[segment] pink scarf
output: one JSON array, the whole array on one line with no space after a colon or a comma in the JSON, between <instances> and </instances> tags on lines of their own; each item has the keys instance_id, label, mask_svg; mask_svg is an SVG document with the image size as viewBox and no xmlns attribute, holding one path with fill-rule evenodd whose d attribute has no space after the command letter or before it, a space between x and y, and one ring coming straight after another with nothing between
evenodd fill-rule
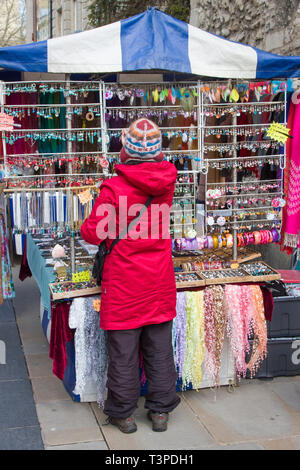
<instances>
[{"instance_id":1,"label":"pink scarf","mask_svg":"<svg viewBox=\"0 0 300 470\"><path fill-rule=\"evenodd\" d=\"M294 139L290 139L289 146L290 154L289 170L288 178L289 176L287 195L286 218L284 230L284 245L290 247L295 248L299 247L300 221L300 105L296 105L293 110L294 116L292 128L290 134Z\"/></svg>"}]
</instances>

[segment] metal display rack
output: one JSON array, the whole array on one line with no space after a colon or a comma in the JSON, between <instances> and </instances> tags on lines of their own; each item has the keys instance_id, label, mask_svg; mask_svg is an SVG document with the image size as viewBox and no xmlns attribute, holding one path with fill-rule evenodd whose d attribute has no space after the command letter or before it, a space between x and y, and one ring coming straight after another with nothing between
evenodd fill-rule
<instances>
[{"instance_id":1,"label":"metal display rack","mask_svg":"<svg viewBox=\"0 0 300 470\"><path fill-rule=\"evenodd\" d=\"M108 144L112 136L120 136L123 127L110 128L107 117L119 114L129 122L138 117L150 115L156 117L162 133L170 137L180 137L195 143L189 149L175 148L163 148L166 158L171 160L189 157L192 168L178 173L171 216L171 231L174 237L186 236L189 229L196 227L196 213L198 180L199 174L205 175L205 194L209 187L223 183L208 183L208 172L218 166L231 169L232 183L237 185L238 168L246 162L250 165L254 161L262 164L267 161L276 162L281 170L280 185L277 195L283 196L283 170L285 166L285 145L282 153L278 152L279 145L268 138L261 138L261 130L266 131L271 123L238 124L238 117L243 112L250 111L259 115L263 112L284 111L284 125L287 121L286 108L287 91L285 86L284 100L254 102L213 102L205 90L212 87L228 86L228 82L169 82L155 83L151 82L118 84L99 81L71 81L68 75L65 81L19 82L0 82L0 100L1 112L21 117L36 112L38 119L58 115L61 109L65 109L66 127L62 129L15 129L10 132L2 131L3 155L6 181L19 183L19 187L7 188L7 193L12 192L41 190L42 182L39 188L24 187L22 180L42 181L42 175L20 176L9 176L7 161L11 158L46 160L52 157L68 159L67 172L52 177L60 179L68 178L70 183L73 177L78 180L87 176L96 177L98 173L75 173L74 166L75 159L80 160L88 155L106 159L110 162L117 161L118 153L109 151ZM56 138L66 143L66 151L56 153L11 155L7 153L7 136L19 136L35 141L48 133L48 138ZM37 91L41 94L48 93L63 92L65 103L54 104L5 104L5 96L15 92L28 93ZM233 259L237 259L237 235L240 225L247 222L238 218L240 209L234 199L231 220L223 227L218 227L219 233L230 227L233 233ZM72 118L77 112L82 115L85 108L98 120L100 126L90 127L72 127ZM176 118L180 113L186 117L191 117L194 124L189 126L163 126L163 118L173 113ZM176 101L176 89L187 90L194 96L188 112ZM109 93L113 94L122 89L124 93L130 99L130 104L123 106L110 106ZM97 146L92 151L78 152L73 150L73 141L83 142L89 139ZM154 91L169 88L175 91L174 99L160 99L159 95L153 96ZM223 116L230 117L230 124L218 125L214 122L209 126L206 119ZM274 153L262 155L250 155L252 146L259 148L270 147ZM99 93L99 101L86 102L79 97L85 97L90 90ZM214 157L209 159L206 152L218 150L227 152L226 158ZM147 94L147 102L142 100L143 95L133 96L132 90L140 88ZM205 217L214 212L205 199ZM255 222L272 225L272 221L263 216ZM248 154L240 158L238 152L241 147L250 149ZM110 176L107 169L102 168L101 173L104 178ZM217 136L217 142L207 142L208 136ZM74 189L66 182L64 189L67 193ZM230 81L232 87L246 82ZM54 188L48 187L47 191L58 190L57 183ZM218 142L221 136L226 137L226 142ZM266 205L258 209L267 210L271 208ZM76 268L72 256L72 271ZM71 248L74 233L72 229L71 238ZM182 187L186 189L186 194L182 194ZM136 98L140 98L139 103L135 104ZM83 183L82 188L91 186ZM248 140L238 140L245 136ZM178 178L184 178L184 182L180 182ZM97 162L97 171L101 168ZM72 97L77 98L74 103ZM259 135L259 140L254 139Z\"/></svg>"},{"instance_id":2,"label":"metal display rack","mask_svg":"<svg viewBox=\"0 0 300 470\"><path fill-rule=\"evenodd\" d=\"M201 114L203 115L202 138L202 147L207 151L208 146L225 147L230 148L230 155L226 158L203 158L202 160L207 168L216 168L216 162L230 162L228 166L231 170L231 181L234 186L238 185L238 168L245 160L263 162L272 159L278 162L281 172L279 183L280 187L276 194L281 197L283 196L283 171L285 167L285 145L282 153L275 153L275 155L259 156L248 155L240 157L238 155L238 147L244 144L237 139L243 136L247 137L251 136L260 135L262 130L266 131L270 126L272 122L264 123L239 124L237 119L241 112L241 108L245 112L253 110L261 115L265 108L269 112L279 109L284 112L284 118L282 124L286 125L287 119L286 111L287 91L287 86L284 87L284 99L280 101L244 102L235 102L225 103L207 102L209 98L202 90L208 86L211 90L214 87L227 86L229 82L210 82L207 84L203 83L201 86ZM238 215L244 212L249 213L254 208L248 208L240 209L237 204L237 197L241 198L240 194L227 196L233 199L230 210L228 208L215 210L209 208L209 202L206 196L206 217L211 214L216 213L219 215L231 213L232 219L223 226L219 227L217 231L221 233L229 226L233 233L233 260L237 260L238 253L237 248L237 234L242 224L246 225L257 224L268 226L274 225L274 223L281 224L280 215L278 209L278 218L271 220L267 218L265 211L272 209L272 206L263 206L257 207L257 211L262 211L263 217L252 220L238 220ZM231 124L221 125L206 125L206 118L213 116L220 118L220 108L224 109L229 108L229 113L224 113L231 118ZM219 140L222 136L226 136L229 141L221 143L207 143L206 138L211 135L216 136ZM206 177L205 195L209 187L228 185L228 182L224 183L209 183ZM270 142L270 139L263 136L263 140L258 141L260 146ZM232 86L238 85L245 82L231 81ZM264 184L266 181L259 181L259 184ZM264 195L260 193L259 196L263 197ZM219 198L224 200L224 196Z\"/></svg>"}]
</instances>

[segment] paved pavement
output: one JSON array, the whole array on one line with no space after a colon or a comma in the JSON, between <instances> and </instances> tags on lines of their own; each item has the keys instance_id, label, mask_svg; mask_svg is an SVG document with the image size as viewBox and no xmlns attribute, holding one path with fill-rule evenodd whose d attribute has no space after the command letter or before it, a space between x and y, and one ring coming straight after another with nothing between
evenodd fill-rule
<instances>
[{"instance_id":1,"label":"paved pavement","mask_svg":"<svg viewBox=\"0 0 300 470\"><path fill-rule=\"evenodd\" d=\"M0 359L0 450L36 450L43 449L43 443L32 392L31 382L28 373L16 323L12 301L5 301L0 307L0 346L1 350Z\"/></svg>"},{"instance_id":2,"label":"paved pavement","mask_svg":"<svg viewBox=\"0 0 300 470\"><path fill-rule=\"evenodd\" d=\"M217 450L222 449L245 450L300 449L300 377L282 377L267 381L255 380L243 380L234 390L224 387L216 391L209 389L180 393L182 400L180 406L171 414L168 432L163 434L152 432L143 407L143 397L136 413L138 431L131 435L124 435L111 425L103 425L105 417L95 403L74 403L60 381L52 373L52 362L48 356L49 346L41 327L39 315L39 291L33 279L28 279L21 283L18 279L18 268L14 269L17 296L14 302L17 326L11 309L0 311L0 340L5 340L7 347L7 368L0 364L0 449L31 448L51 450L84 449L114 450L207 449Z\"/></svg>"}]
</instances>

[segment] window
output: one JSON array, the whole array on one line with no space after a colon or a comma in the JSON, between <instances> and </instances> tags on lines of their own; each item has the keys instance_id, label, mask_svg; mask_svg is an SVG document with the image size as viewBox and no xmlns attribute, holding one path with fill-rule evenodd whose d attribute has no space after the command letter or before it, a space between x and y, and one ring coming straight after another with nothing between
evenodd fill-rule
<instances>
[{"instance_id":1,"label":"window","mask_svg":"<svg viewBox=\"0 0 300 470\"><path fill-rule=\"evenodd\" d=\"M72 0L72 10L73 28L73 32L80 30L79 21L78 10L79 4L78 0Z\"/></svg>"}]
</instances>

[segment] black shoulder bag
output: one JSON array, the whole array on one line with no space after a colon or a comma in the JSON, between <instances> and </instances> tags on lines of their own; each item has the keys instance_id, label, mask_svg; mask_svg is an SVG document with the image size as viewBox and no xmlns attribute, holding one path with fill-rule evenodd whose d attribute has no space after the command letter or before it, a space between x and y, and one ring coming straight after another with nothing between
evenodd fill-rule
<instances>
[{"instance_id":1,"label":"black shoulder bag","mask_svg":"<svg viewBox=\"0 0 300 470\"><path fill-rule=\"evenodd\" d=\"M106 256L110 253L113 248L121 239L125 237L128 232L134 227L140 218L147 209L155 196L149 196L144 206L141 210L131 222L118 236L112 243L109 249L107 249L105 241L101 242L98 247L98 251L96 254L92 274L93 277L96 281L99 286L101 285L103 273L103 269Z\"/></svg>"}]
</instances>

